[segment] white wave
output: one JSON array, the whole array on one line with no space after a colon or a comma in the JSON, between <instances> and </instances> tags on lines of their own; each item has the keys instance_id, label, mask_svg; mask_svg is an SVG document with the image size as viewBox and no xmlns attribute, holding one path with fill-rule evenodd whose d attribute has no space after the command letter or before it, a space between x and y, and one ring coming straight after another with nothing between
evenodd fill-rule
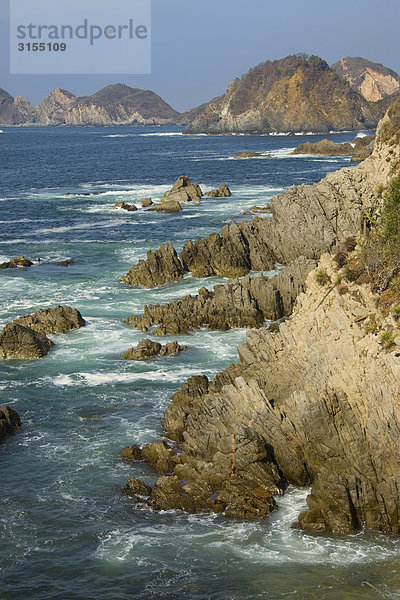
<instances>
[{"instance_id":1,"label":"white wave","mask_svg":"<svg viewBox=\"0 0 400 600\"><path fill-rule=\"evenodd\" d=\"M198 366L194 365L193 367L181 366L171 371L160 369L144 372L92 372L88 373L82 372L75 373L74 375L61 374L54 377L44 377L43 380L58 387L85 386L95 387L100 386L118 384L131 384L139 381L172 382L180 382L185 380L191 376L198 374ZM209 374L214 372L209 370L203 370L203 374ZM147 367L151 366L150 363L146 363ZM142 369L144 365L139 365ZM134 363L133 367L138 366Z\"/></svg>"},{"instance_id":2,"label":"white wave","mask_svg":"<svg viewBox=\"0 0 400 600\"><path fill-rule=\"evenodd\" d=\"M125 221L119 220L112 221L87 222L69 226L65 226L53 228L49 228L39 229L35 231L35 234L58 233L63 233L68 231L77 230L85 230L91 228L103 228L114 227L120 225L125 224Z\"/></svg>"}]
</instances>

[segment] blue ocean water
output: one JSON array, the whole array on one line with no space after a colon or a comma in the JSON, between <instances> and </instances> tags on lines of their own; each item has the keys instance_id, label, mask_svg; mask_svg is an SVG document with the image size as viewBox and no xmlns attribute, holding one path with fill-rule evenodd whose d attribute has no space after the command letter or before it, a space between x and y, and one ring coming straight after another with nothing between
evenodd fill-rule
<instances>
[{"instance_id":1,"label":"blue ocean water","mask_svg":"<svg viewBox=\"0 0 400 600\"><path fill-rule=\"evenodd\" d=\"M155 441L162 435L160 423L170 395L191 375L202 373L210 377L238 359L236 348L245 338L245 330L222 332L202 331L176 338L190 347L188 353L142 363L120 361L118 357L145 336L123 324L125 316L141 312L145 303L164 302L224 281L222 277L201 280L186 276L183 281L152 290L132 289L118 281L132 264L168 240L179 250L187 239L204 236L239 218L253 205L264 205L290 185L316 182L328 172L349 164L349 158L290 156L290 151L304 141L316 141L325 136L183 136L179 128L3 128L0 138L0 262L22 254L36 261L32 268L0 271L0 326L18 316L61 303L78 308L87 321L87 328L52 338L57 344L46 358L35 361L0 361L0 400L18 411L24 423L21 431L0 446L0 599L85 599L107 600L122 599L309 600L400 598L399 539L362 532L347 538L314 537L289 528L305 505L307 490L292 489L278 501L279 510L260 523L230 521L221 516L189 516L178 512L157 514L136 506L119 491L131 475L153 483L156 475L143 465L133 465L118 458L121 447ZM148 197L158 200L182 173L207 190L226 180L234 195L227 199L203 199L201 204L171 215L150 213L140 209L132 214L113 207L115 201L137 202ZM245 149L274 155L237 161L231 157ZM353 133L329 135L335 142L351 141ZM56 267L55 262L72 257L76 263L68 268Z\"/></svg>"}]
</instances>

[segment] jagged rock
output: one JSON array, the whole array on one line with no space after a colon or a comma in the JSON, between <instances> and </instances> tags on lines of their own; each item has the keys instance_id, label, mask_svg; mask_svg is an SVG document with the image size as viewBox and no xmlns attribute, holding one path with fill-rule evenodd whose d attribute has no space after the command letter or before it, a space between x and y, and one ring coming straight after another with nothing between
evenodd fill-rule
<instances>
[{"instance_id":1,"label":"jagged rock","mask_svg":"<svg viewBox=\"0 0 400 600\"><path fill-rule=\"evenodd\" d=\"M12 323L16 325L21 325L42 334L53 334L62 333L85 326L85 321L79 311L63 304L51 309L41 309L33 314L24 316L17 319Z\"/></svg>"},{"instance_id":2,"label":"jagged rock","mask_svg":"<svg viewBox=\"0 0 400 600\"><path fill-rule=\"evenodd\" d=\"M119 203L114 203L114 207L123 209L124 210L131 212L134 212L138 210L136 206L133 204L129 204L125 202L117 202Z\"/></svg>"},{"instance_id":3,"label":"jagged rock","mask_svg":"<svg viewBox=\"0 0 400 600\"><path fill-rule=\"evenodd\" d=\"M142 450L141 450L140 446L134 445L135 446L130 446L126 447L121 450L120 455L123 459L124 458L132 460L137 461L143 460Z\"/></svg>"},{"instance_id":4,"label":"jagged rock","mask_svg":"<svg viewBox=\"0 0 400 600\"><path fill-rule=\"evenodd\" d=\"M396 72L381 65L359 57L347 57L332 65L332 69L336 71L338 75L347 79L351 86L362 94L365 99L372 102L376 102L394 94L400 90L400 77Z\"/></svg>"},{"instance_id":5,"label":"jagged rock","mask_svg":"<svg viewBox=\"0 0 400 600\"><path fill-rule=\"evenodd\" d=\"M235 157L232 158L252 158L264 156L261 153L252 151L245 151L233 156Z\"/></svg>"},{"instance_id":6,"label":"jagged rock","mask_svg":"<svg viewBox=\"0 0 400 600\"><path fill-rule=\"evenodd\" d=\"M226 183L222 183L218 189L214 189L206 193L205 196L223 198L230 197L232 194L229 188Z\"/></svg>"},{"instance_id":7,"label":"jagged rock","mask_svg":"<svg viewBox=\"0 0 400 600\"><path fill-rule=\"evenodd\" d=\"M162 474L169 474L173 472L175 467L180 461L179 457L173 449L164 441L156 442L146 445L142 450L143 459L152 465L155 470Z\"/></svg>"},{"instance_id":8,"label":"jagged rock","mask_svg":"<svg viewBox=\"0 0 400 600\"><path fill-rule=\"evenodd\" d=\"M164 283L181 280L184 274L184 269L171 243L162 245L156 252L148 251L146 260L141 260L138 264L133 266L127 274L121 278L122 282L135 286L140 285L149 288L165 284Z\"/></svg>"},{"instance_id":9,"label":"jagged rock","mask_svg":"<svg viewBox=\"0 0 400 600\"><path fill-rule=\"evenodd\" d=\"M236 516L252 517L253 500L229 501L223 490L232 477L249 491L259 487L269 494L283 491L287 483L303 486L312 484L312 492L308 500L309 510L299 516L300 527L312 531L329 531L339 534L351 532L364 525L372 529L396 533L400 532L400 521L398 517L400 458L397 442L400 431L400 423L395 404L400 368L396 355L383 351L378 336L365 332L364 317L376 311L376 298L366 286L349 285L349 294L343 295L333 288L326 299L326 290L316 283L314 270L307 279L307 292L299 297L292 318L281 324L279 337L262 329L248 334L247 341L239 350L241 364L228 368L219 380L199 382L199 388L189 392L189 384L172 399L163 425L170 436L180 442L183 453L175 470L175 492L184 481L203 482L219 492L217 500L226 503L226 513ZM326 254L320 263L334 281L338 265ZM175 494L176 508L182 508L182 501ZM267 493L265 499L268 507L270 499Z\"/></svg>"},{"instance_id":10,"label":"jagged rock","mask_svg":"<svg viewBox=\"0 0 400 600\"><path fill-rule=\"evenodd\" d=\"M161 356L164 356L175 355L183 351L187 350L188 347L184 345L181 346L177 341L173 341L173 342L168 343L162 347L160 352Z\"/></svg>"},{"instance_id":11,"label":"jagged rock","mask_svg":"<svg viewBox=\"0 0 400 600\"><path fill-rule=\"evenodd\" d=\"M201 400L202 396L208 392L209 388L209 381L207 377L199 375L190 377L178 390L171 398L172 402L170 403L164 416L163 427L170 439L177 441L181 441L185 425L185 421L191 410L191 405L196 402Z\"/></svg>"},{"instance_id":12,"label":"jagged rock","mask_svg":"<svg viewBox=\"0 0 400 600\"><path fill-rule=\"evenodd\" d=\"M23 267L28 267L33 265L34 264L23 256L19 256L21 257L14 258L7 262L1 263L0 264L0 269L14 268Z\"/></svg>"},{"instance_id":13,"label":"jagged rock","mask_svg":"<svg viewBox=\"0 0 400 600\"><path fill-rule=\"evenodd\" d=\"M5 438L11 435L16 432L21 425L21 421L19 416L16 411L7 406L3 405L4 406L0 406L0 443L4 441Z\"/></svg>"},{"instance_id":14,"label":"jagged rock","mask_svg":"<svg viewBox=\"0 0 400 600\"><path fill-rule=\"evenodd\" d=\"M121 359L126 360L134 360L138 361L145 360L152 358L156 356L160 353L161 346L158 342L154 342L149 339L145 339L140 341L136 348L132 348L121 356Z\"/></svg>"},{"instance_id":15,"label":"jagged rock","mask_svg":"<svg viewBox=\"0 0 400 600\"><path fill-rule=\"evenodd\" d=\"M146 208L153 205L153 202L151 198L145 198L141 203L143 208Z\"/></svg>"},{"instance_id":16,"label":"jagged rock","mask_svg":"<svg viewBox=\"0 0 400 600\"><path fill-rule=\"evenodd\" d=\"M127 481L126 485L122 490L123 493L129 496L135 497L137 501L141 501L145 500L150 497L151 493L151 487L147 485L142 481L132 477Z\"/></svg>"},{"instance_id":17,"label":"jagged rock","mask_svg":"<svg viewBox=\"0 0 400 600\"><path fill-rule=\"evenodd\" d=\"M74 264L74 260L72 259L67 259L56 263L56 266L66 267L70 266Z\"/></svg>"},{"instance_id":18,"label":"jagged rock","mask_svg":"<svg viewBox=\"0 0 400 600\"><path fill-rule=\"evenodd\" d=\"M33 359L40 358L46 355L50 349L55 344L43 334L36 332L29 328L14 322L5 325L0 335L0 358L29 359Z\"/></svg>"},{"instance_id":19,"label":"jagged rock","mask_svg":"<svg viewBox=\"0 0 400 600\"><path fill-rule=\"evenodd\" d=\"M244 485L240 482L238 483L230 481L225 483L222 490L217 497L216 501L225 505L224 510L226 516L233 518L241 518L254 519L263 517L277 507L276 503L271 493L261 486L251 489Z\"/></svg>"},{"instance_id":20,"label":"jagged rock","mask_svg":"<svg viewBox=\"0 0 400 600\"><path fill-rule=\"evenodd\" d=\"M241 280L235 279L223 285L215 286L213 292L201 287L197 296L188 295L164 305L146 305L142 316L133 315L124 320L129 325L145 332L155 325L159 327L153 332L162 335L169 333L174 335L185 334L208 325L209 329L225 330L236 327L256 328L261 327L266 319L275 320L290 315L297 295L304 290L304 283L307 275L316 265L315 261L301 257L270 279L261 274L253 279L247 276Z\"/></svg>"},{"instance_id":21,"label":"jagged rock","mask_svg":"<svg viewBox=\"0 0 400 600\"><path fill-rule=\"evenodd\" d=\"M190 179L186 176L180 176L175 183L170 191L165 192L161 202L176 202L180 204L189 202L194 201L200 201L203 195L201 188L198 184L193 184Z\"/></svg>"},{"instance_id":22,"label":"jagged rock","mask_svg":"<svg viewBox=\"0 0 400 600\"><path fill-rule=\"evenodd\" d=\"M180 212L182 209L181 205L178 201L174 200L167 200L148 209L147 212L158 212L173 213Z\"/></svg>"}]
</instances>

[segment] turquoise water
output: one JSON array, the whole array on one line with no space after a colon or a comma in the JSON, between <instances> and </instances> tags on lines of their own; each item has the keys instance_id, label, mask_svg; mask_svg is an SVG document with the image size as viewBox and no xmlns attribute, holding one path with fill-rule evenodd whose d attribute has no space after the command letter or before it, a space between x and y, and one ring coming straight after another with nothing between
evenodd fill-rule
<instances>
[{"instance_id":1,"label":"turquoise water","mask_svg":"<svg viewBox=\"0 0 400 600\"><path fill-rule=\"evenodd\" d=\"M51 338L58 344L46 358L36 361L0 361L0 401L17 409L24 423L20 432L0 446L0 599L33 599L240 599L287 600L400 598L399 538L362 533L348 538L314 537L289 528L305 505L307 490L291 489L284 498L278 498L279 510L260 523L232 522L221 516L190 516L177 512L156 514L135 506L119 489L132 474L152 483L156 477L147 467L122 461L118 455L123 446L154 441L162 435L160 423L170 395L191 375L202 373L210 377L238 359L236 348L245 338L245 331L212 332L202 331L176 338L191 347L187 353L143 363L122 362L117 358L144 336L124 325L124 317L141 312L144 304L170 300L225 280L218 278L200 280L187 276L183 281L151 291L126 287L118 279L149 250L170 239L179 250L186 240L211 233L255 204L262 205L292 184L311 183L349 162L347 158L289 157L290 150L306 140L316 141L323 136L230 137L182 136L178 128L4 128L0 138L0 262L19 255L42 259L29 269L0 271L0 325L18 316L63 302L79 309L87 321L87 328ZM129 213L113 208L113 202L160 198L181 173L208 189L226 180L234 193L231 199L204 199L199 206L187 206L180 214ZM274 154L273 158L231 160L233 155L246 149ZM72 257L76 264L67 268L55 267L55 262ZM332 134L334 141L351 141L353 134Z\"/></svg>"}]
</instances>

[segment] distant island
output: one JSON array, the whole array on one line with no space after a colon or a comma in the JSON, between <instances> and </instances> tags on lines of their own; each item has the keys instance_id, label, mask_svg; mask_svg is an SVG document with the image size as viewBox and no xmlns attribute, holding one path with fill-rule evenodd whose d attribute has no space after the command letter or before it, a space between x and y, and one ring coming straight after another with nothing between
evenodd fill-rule
<instances>
[{"instance_id":1,"label":"distant island","mask_svg":"<svg viewBox=\"0 0 400 600\"><path fill-rule=\"evenodd\" d=\"M178 112L153 91L133 88L123 84L110 85L89 96L79 97L64 89L58 88L45 97L36 108L20 96L14 97L0 88L0 125L25 126L39 125L46 126L184 125L184 133L228 134L233 133L312 132L325 133L331 131L374 129L390 104L400 92L400 76L390 69L362 58L345 58L331 66L319 57L301 54L274 61L267 61L253 68L239 79L234 79L229 85L224 95L183 113Z\"/></svg>"}]
</instances>

